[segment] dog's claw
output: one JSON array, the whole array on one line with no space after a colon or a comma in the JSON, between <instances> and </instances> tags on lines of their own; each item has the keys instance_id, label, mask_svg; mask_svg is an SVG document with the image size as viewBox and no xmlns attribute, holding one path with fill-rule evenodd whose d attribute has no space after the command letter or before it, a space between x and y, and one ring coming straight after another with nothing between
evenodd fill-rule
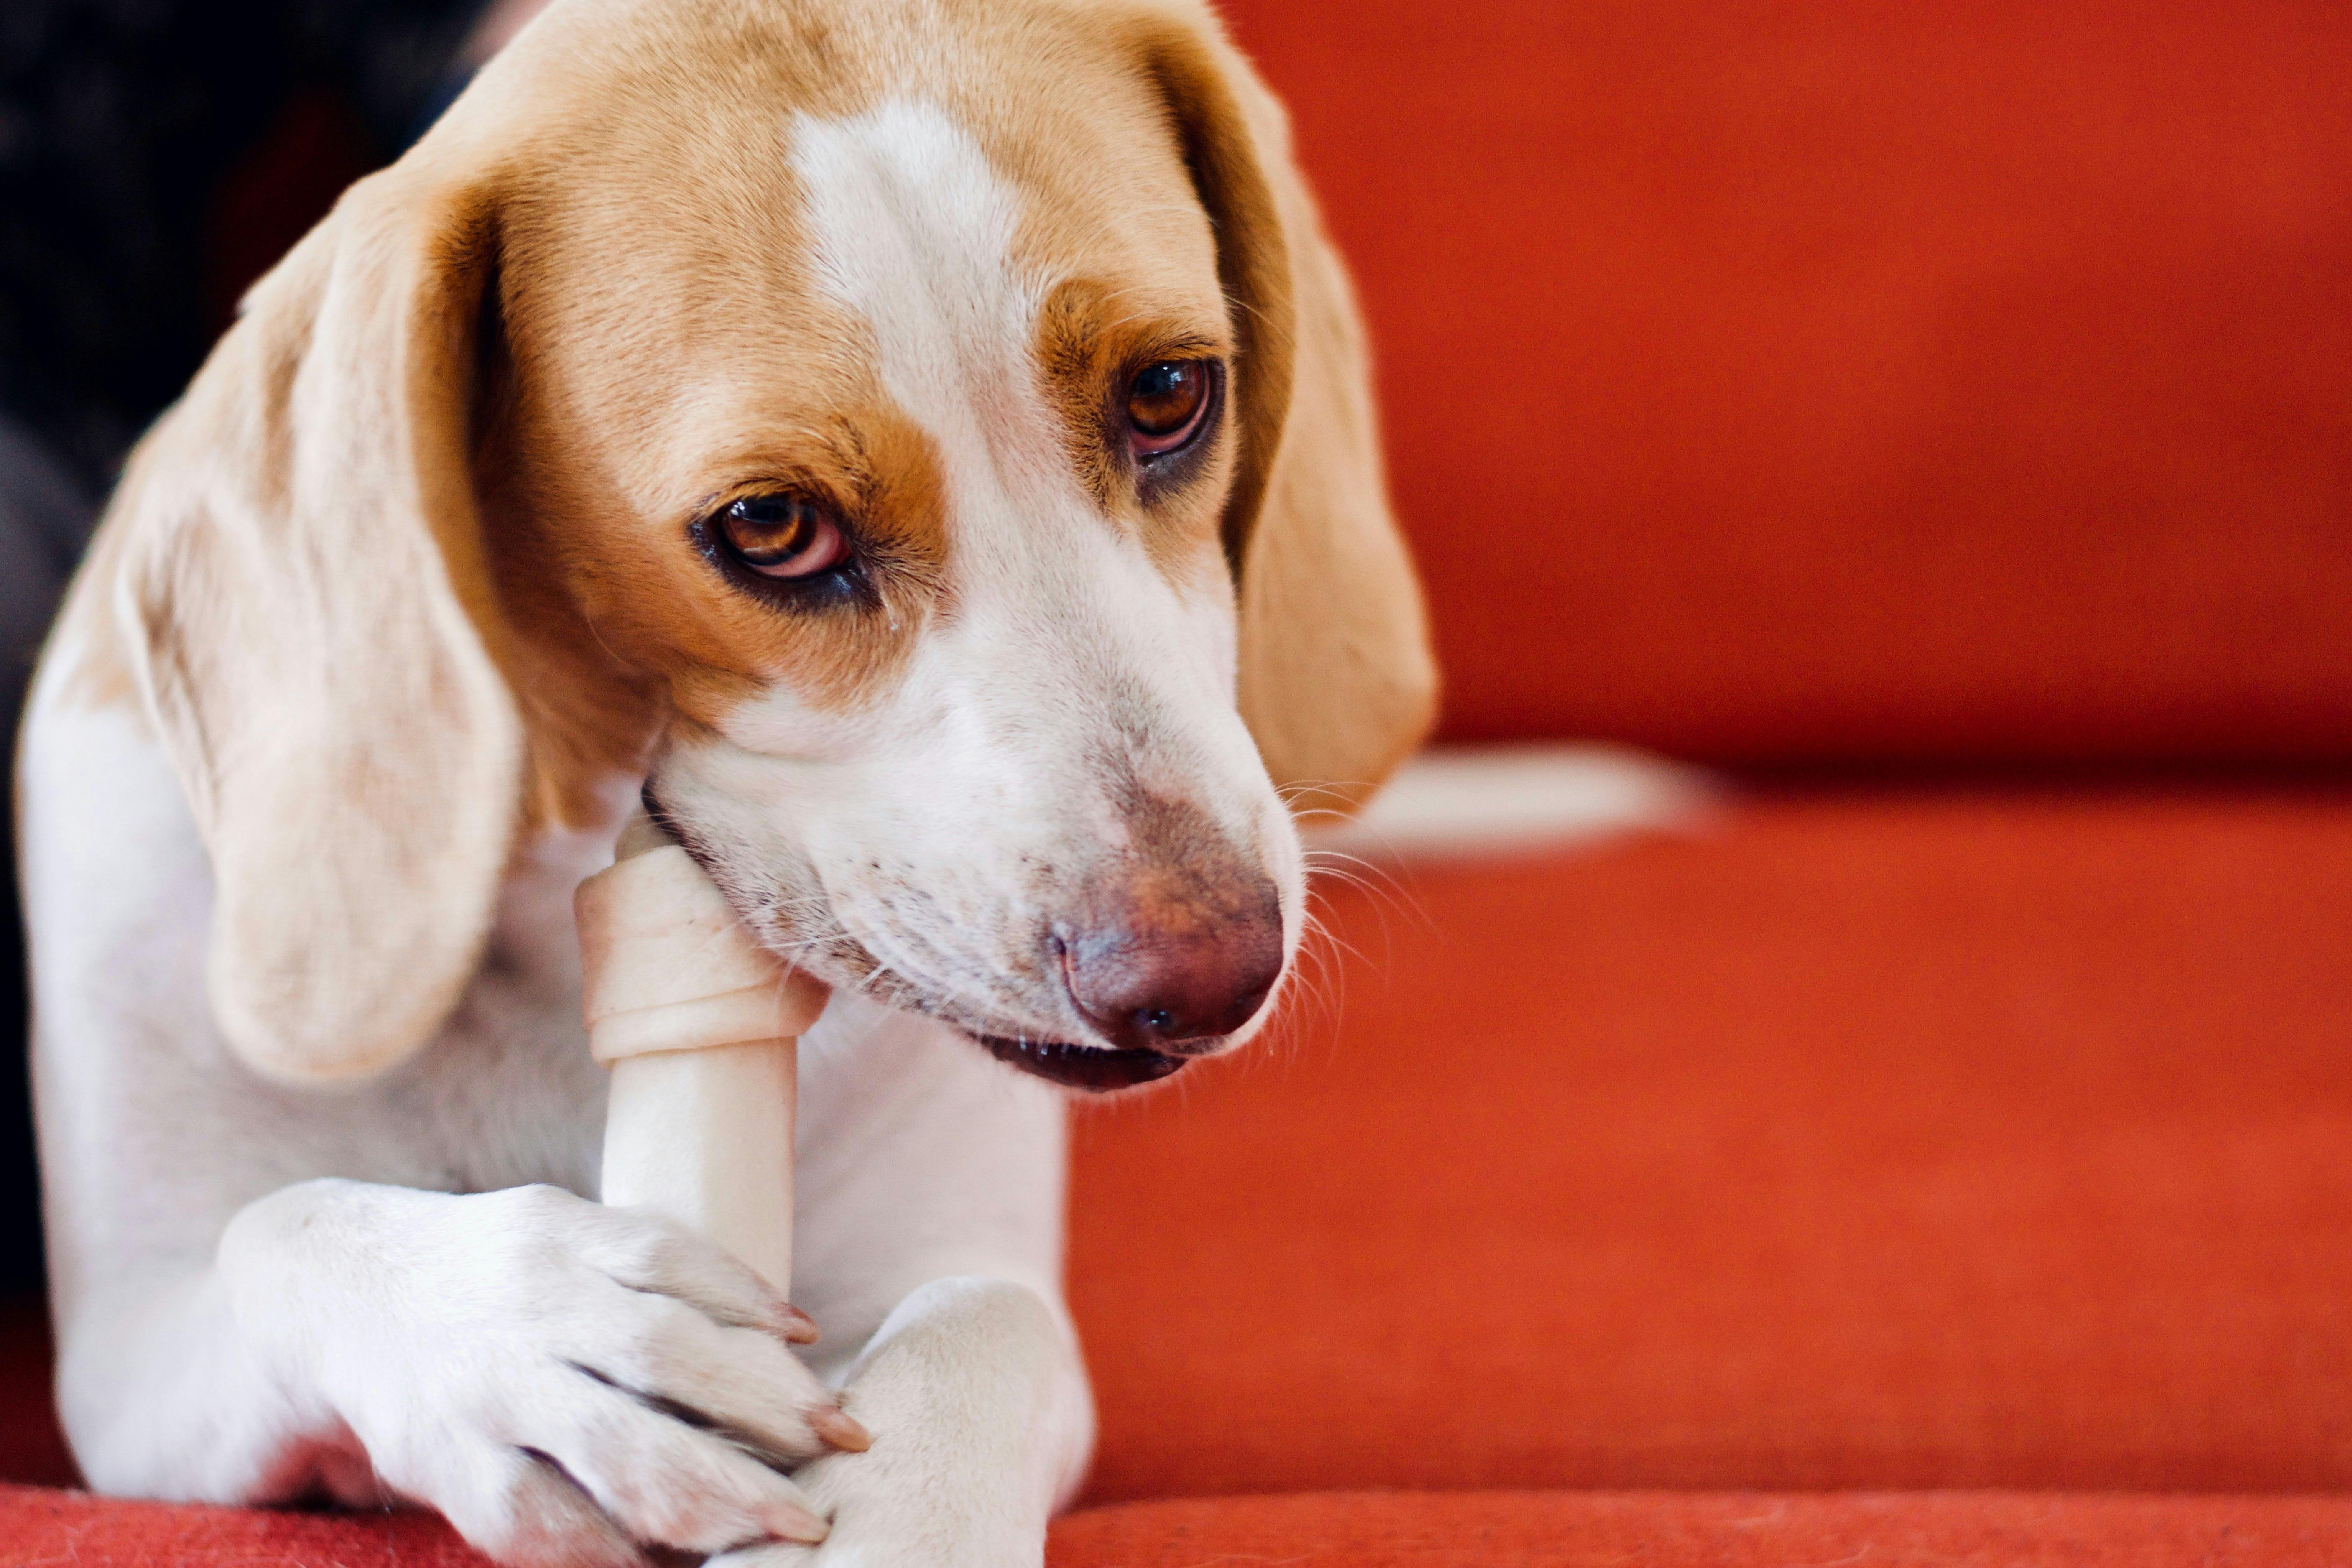
<instances>
[{"instance_id":1,"label":"dog's claw","mask_svg":"<svg viewBox=\"0 0 2352 1568\"><path fill-rule=\"evenodd\" d=\"M768 1522L777 1539L813 1544L823 1542L830 1533L830 1522L810 1510L792 1503L779 1503L769 1510Z\"/></svg>"},{"instance_id":2,"label":"dog's claw","mask_svg":"<svg viewBox=\"0 0 2352 1568\"><path fill-rule=\"evenodd\" d=\"M872 1436L861 1424L838 1406L819 1408L810 1413L808 1419L809 1426L834 1447L851 1452L865 1452L872 1446Z\"/></svg>"}]
</instances>

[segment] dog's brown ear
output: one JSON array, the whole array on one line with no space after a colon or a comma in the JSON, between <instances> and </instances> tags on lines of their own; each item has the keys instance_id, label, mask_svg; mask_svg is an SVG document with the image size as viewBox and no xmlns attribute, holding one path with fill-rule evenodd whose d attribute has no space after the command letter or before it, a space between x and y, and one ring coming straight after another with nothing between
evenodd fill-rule
<instances>
[{"instance_id":1,"label":"dog's brown ear","mask_svg":"<svg viewBox=\"0 0 2352 1568\"><path fill-rule=\"evenodd\" d=\"M438 1028L479 958L515 826L524 732L497 656L501 634L477 517L467 452L478 323L495 238L491 204L476 194L433 187L404 163L362 182L252 294L239 321L136 456L110 523L126 569L119 606L141 689L190 799L215 874L208 975L216 1020L240 1058L278 1078L321 1079L366 1074L402 1059Z\"/></svg>"},{"instance_id":2,"label":"dog's brown ear","mask_svg":"<svg viewBox=\"0 0 2352 1568\"><path fill-rule=\"evenodd\" d=\"M1216 232L1220 268L1239 348L1234 380L1241 457L1225 520L1226 548L1237 573L1240 613L1239 704L1274 780L1298 805L1352 811L1425 736L1435 713L1437 681L1419 587L1388 501L1364 337L1350 285L1292 157L1286 116L1205 11L1186 5L1164 10L1145 32L1153 70L1176 116L1195 184Z\"/></svg>"}]
</instances>

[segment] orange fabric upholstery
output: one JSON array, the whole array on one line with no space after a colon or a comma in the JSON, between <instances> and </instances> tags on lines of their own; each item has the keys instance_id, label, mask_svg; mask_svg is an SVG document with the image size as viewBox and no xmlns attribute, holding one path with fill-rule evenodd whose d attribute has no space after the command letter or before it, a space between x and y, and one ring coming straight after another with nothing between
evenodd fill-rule
<instances>
[{"instance_id":1,"label":"orange fabric upholstery","mask_svg":"<svg viewBox=\"0 0 2352 1568\"><path fill-rule=\"evenodd\" d=\"M2139 1568L2175 1563L2210 1568L2330 1568L2352 1554L2352 1502L2336 1499L2129 1498L2006 1494L1797 1497L1758 1494L1383 1494L1217 1500L1124 1505L1080 1512L1055 1524L1047 1568L1202 1568L1206 1564L1279 1563L1288 1568L1598 1568L1630 1562L1727 1568L1780 1568L1790 1563L1864 1562L1879 1568L1948 1568L1953 1562L1999 1563L2007 1568ZM482 1562L437 1520L414 1512L362 1517L167 1507L0 1486L0 1562L93 1568L152 1568L159 1563L201 1564L203 1568L286 1568L289 1563L334 1563L339 1568L480 1568Z\"/></svg>"},{"instance_id":2,"label":"orange fabric upholstery","mask_svg":"<svg viewBox=\"0 0 2352 1568\"><path fill-rule=\"evenodd\" d=\"M2282 788L2148 788L1766 795L1696 837L1416 874L1394 900L1340 891L1328 912L1340 945L1286 1038L1080 1122L1070 1273L1104 1418L1090 1506L1055 1526L1050 1568L1181 1568L1251 1561L1335 1568L1549 1568L1626 1562L2278 1565L2352 1562L2352 797ZM2314 0L1813 5L1227 0L1239 36L1294 106L1303 155L1360 277L1380 354L1397 491L1430 584L1455 737L1599 734L1729 762L2352 762L2352 19ZM0 1485L0 1563L453 1568L479 1563L437 1520L171 1508ZM0 1475L66 1481L34 1325L0 1322Z\"/></svg>"},{"instance_id":3,"label":"orange fabric upholstery","mask_svg":"<svg viewBox=\"0 0 2352 1568\"><path fill-rule=\"evenodd\" d=\"M1360 279L1378 348L1396 489L1431 589L1454 736L1605 735L1714 759L2339 759L2352 756L2352 15L2305 0L2231 6L1989 0L1924 5L1600 3L1231 0L1235 30L1292 105L1305 160Z\"/></svg>"},{"instance_id":4,"label":"orange fabric upholstery","mask_svg":"<svg viewBox=\"0 0 2352 1568\"><path fill-rule=\"evenodd\" d=\"M1336 955L1286 1038L1080 1121L1070 1274L1104 1416L1092 1508L1057 1527L1053 1568L1178 1568L1256 1559L1349 1567L1779 1561L2315 1563L2352 1554L2352 797L2284 789L2096 791L1968 789L1758 796L1703 833L1532 860L1418 871L1391 901L1344 891L1330 901ZM231 1567L293 1560L426 1567L468 1560L436 1521L156 1509L27 1489L0 1494L0 1560ZM1803 1496L1845 1488L2176 1492L2179 1496ZM37 1348L22 1352L2 1404L37 1409ZM1622 1488L1732 1489L1777 1496L1618 1496ZM1428 1488L1433 1495L1332 1498L1362 1488Z\"/></svg>"},{"instance_id":5,"label":"orange fabric upholstery","mask_svg":"<svg viewBox=\"0 0 2352 1568\"><path fill-rule=\"evenodd\" d=\"M1335 900L1336 931L1362 952L1326 979L1328 1018L1287 1046L1189 1072L1148 1103L1097 1110L1079 1126L1071 1282L1104 1412L1096 1500L1352 1488L2040 1488L2282 1491L2352 1489L2352 801L2325 794L2149 790L2097 795L1990 791L1762 799L1706 835L1535 863L1419 873L1392 910L1351 895Z\"/></svg>"},{"instance_id":6,"label":"orange fabric upholstery","mask_svg":"<svg viewBox=\"0 0 2352 1568\"><path fill-rule=\"evenodd\" d=\"M1874 1568L2098 1568L2102 1565L2336 1565L2352 1554L2352 1503L2335 1499L2109 1498L2006 1494L1832 1496L1685 1493L1378 1494L1371 1493L1132 1504L1092 1510L1065 1521L1055 1531L1050 1568L1783 1568L1847 1564Z\"/></svg>"},{"instance_id":7,"label":"orange fabric upholstery","mask_svg":"<svg viewBox=\"0 0 2352 1568\"><path fill-rule=\"evenodd\" d=\"M291 1564L335 1564L339 1568L480 1568L488 1561L469 1550L437 1516L410 1511L369 1515L191 1507L91 1497L84 1493L0 1484L0 1561L15 1568L57 1563L89 1568L149 1568L184 1564L190 1568L288 1568Z\"/></svg>"}]
</instances>

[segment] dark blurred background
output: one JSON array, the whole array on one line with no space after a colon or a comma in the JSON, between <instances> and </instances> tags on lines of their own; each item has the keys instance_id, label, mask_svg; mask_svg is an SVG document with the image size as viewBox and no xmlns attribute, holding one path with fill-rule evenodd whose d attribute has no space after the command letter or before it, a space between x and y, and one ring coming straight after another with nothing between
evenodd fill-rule
<instances>
[{"instance_id":1,"label":"dark blurred background","mask_svg":"<svg viewBox=\"0 0 2352 1568\"><path fill-rule=\"evenodd\" d=\"M185 384L233 313L238 294L322 214L345 184L396 153L443 91L476 10L469 0L9 0L0 12L0 658L5 659L5 716L12 735L20 690L55 599L130 443ZM26 1288L40 1279L37 1199L23 1060L24 986L11 844L0 987L6 1071L0 1071L0 1289Z\"/></svg>"}]
</instances>

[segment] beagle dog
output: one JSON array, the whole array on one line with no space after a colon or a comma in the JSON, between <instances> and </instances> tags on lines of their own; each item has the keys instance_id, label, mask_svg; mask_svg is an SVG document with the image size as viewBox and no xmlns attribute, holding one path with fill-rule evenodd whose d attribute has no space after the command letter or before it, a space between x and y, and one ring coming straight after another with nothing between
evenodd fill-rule
<instances>
[{"instance_id":1,"label":"beagle dog","mask_svg":"<svg viewBox=\"0 0 2352 1568\"><path fill-rule=\"evenodd\" d=\"M663 1549L773 1563L1031 1565L1088 1459L1092 1405L1060 1284L1065 1090L1136 1086L1247 1041L1277 1004L1305 921L1297 807L1350 808L1423 737L1435 690L1417 589L1385 500L1361 338L1343 273L1291 163L1283 115L1197 0L560 0L522 32L408 156L359 184L248 297L240 320L136 453L45 654L20 753L18 807L36 991L36 1072L65 1426L93 1487L173 1500L418 1501L503 1563L638 1563ZM604 1083L585 1046L570 897L640 796L691 849L760 940L837 988L803 1049L794 1305L694 1235L594 1200Z\"/></svg>"}]
</instances>

